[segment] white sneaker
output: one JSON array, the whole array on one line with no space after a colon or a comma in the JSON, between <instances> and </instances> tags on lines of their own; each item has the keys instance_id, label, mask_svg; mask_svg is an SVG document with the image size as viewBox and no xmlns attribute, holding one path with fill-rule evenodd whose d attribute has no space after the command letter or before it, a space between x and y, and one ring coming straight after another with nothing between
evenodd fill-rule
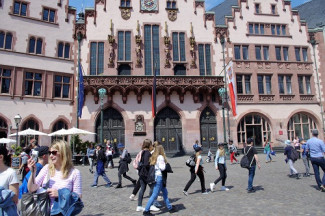
<instances>
[{"instance_id":1,"label":"white sneaker","mask_svg":"<svg viewBox=\"0 0 325 216\"><path fill-rule=\"evenodd\" d=\"M163 201L163 197L162 196L158 196L157 199L157 201Z\"/></svg>"},{"instance_id":2,"label":"white sneaker","mask_svg":"<svg viewBox=\"0 0 325 216\"><path fill-rule=\"evenodd\" d=\"M128 198L132 201L136 200L136 198L134 194L130 194L132 195Z\"/></svg>"},{"instance_id":3,"label":"white sneaker","mask_svg":"<svg viewBox=\"0 0 325 216\"><path fill-rule=\"evenodd\" d=\"M150 206L150 211L156 212L161 210L160 209L153 205Z\"/></svg>"},{"instance_id":4,"label":"white sneaker","mask_svg":"<svg viewBox=\"0 0 325 216\"><path fill-rule=\"evenodd\" d=\"M141 206L137 206L136 211L139 212L141 211L142 212L146 209Z\"/></svg>"},{"instance_id":5,"label":"white sneaker","mask_svg":"<svg viewBox=\"0 0 325 216\"><path fill-rule=\"evenodd\" d=\"M215 184L214 183L210 183L210 189L212 193L214 190Z\"/></svg>"},{"instance_id":6,"label":"white sneaker","mask_svg":"<svg viewBox=\"0 0 325 216\"><path fill-rule=\"evenodd\" d=\"M229 189L224 186L222 186L221 189L221 191L229 191Z\"/></svg>"}]
</instances>

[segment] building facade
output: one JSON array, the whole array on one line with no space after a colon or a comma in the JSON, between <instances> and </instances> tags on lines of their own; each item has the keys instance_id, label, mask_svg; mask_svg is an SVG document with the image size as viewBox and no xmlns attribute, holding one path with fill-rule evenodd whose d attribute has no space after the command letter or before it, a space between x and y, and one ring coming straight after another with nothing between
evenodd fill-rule
<instances>
[{"instance_id":1,"label":"building facade","mask_svg":"<svg viewBox=\"0 0 325 216\"><path fill-rule=\"evenodd\" d=\"M95 2L95 8L86 8L84 21L78 20L75 30L76 37L83 35L80 42L81 56L81 64L84 71L85 100L82 112L82 117L79 121L80 127L98 133L94 141L99 141L101 130L100 118L101 102L98 90L103 87L107 92L103 99L104 120L103 125L103 138L111 140L115 144L120 142L125 143L130 151L138 151L144 139L148 138L160 141L168 152L173 153L183 152L191 149L196 139L201 141L205 148L216 147L218 141L223 141L222 130L222 118L220 114L221 107L218 89L223 87L223 77L219 75L222 70L222 56L220 43L215 43L215 33L214 14L210 12L205 12L204 1L189 0L185 1L160 1L156 0L148 1L120 1L103 0ZM156 74L157 100L157 113L153 118L151 102L154 72Z\"/></svg>"},{"instance_id":2,"label":"building facade","mask_svg":"<svg viewBox=\"0 0 325 216\"><path fill-rule=\"evenodd\" d=\"M229 0L213 9L216 14L220 11L228 11L222 6L232 4L231 14L225 14L225 23L220 17L216 17L217 26L227 29L227 61L233 60L236 77L237 101L239 115L234 118L231 127L237 133L233 135L239 144L243 144L248 137L254 137L255 145L260 146L268 139L276 145L280 145L286 139L292 140L297 136L306 139L311 138L311 129L318 128L321 132L323 129L317 89L315 87L317 81L314 69L312 47L308 40L308 31L305 22L301 20L297 11L292 9L289 1L266 0L260 1Z\"/></svg>"},{"instance_id":3,"label":"building facade","mask_svg":"<svg viewBox=\"0 0 325 216\"><path fill-rule=\"evenodd\" d=\"M58 129L71 127L71 116L73 111L75 62L74 61L76 53L74 49L73 26L76 18L75 13L75 9L69 7L69 0L41 0L35 1L26 0L22 1L18 0L0 0L0 86L0 137L6 137L11 133L17 132L14 117L18 113L22 118L19 128L20 131L29 128L49 133ZM52 139L43 136L41 137L36 137L41 145L48 145ZM25 137L21 137L21 143L23 146L28 142ZM17 137L10 137L14 139Z\"/></svg>"}]
</instances>

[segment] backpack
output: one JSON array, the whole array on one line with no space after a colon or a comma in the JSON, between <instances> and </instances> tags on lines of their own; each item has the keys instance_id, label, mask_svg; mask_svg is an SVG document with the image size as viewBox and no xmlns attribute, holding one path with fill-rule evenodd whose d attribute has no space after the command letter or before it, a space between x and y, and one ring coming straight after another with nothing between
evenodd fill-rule
<instances>
[{"instance_id":1,"label":"backpack","mask_svg":"<svg viewBox=\"0 0 325 216\"><path fill-rule=\"evenodd\" d=\"M193 156L189 156L191 157L185 161L187 162L185 164L189 167L195 167L196 163L195 160L196 162L196 156L195 155L191 155Z\"/></svg>"},{"instance_id":2,"label":"backpack","mask_svg":"<svg viewBox=\"0 0 325 216\"><path fill-rule=\"evenodd\" d=\"M250 147L248 151L247 152L246 154L245 149L244 147L244 155L241 160L240 163L241 167L244 168L250 168L252 163L254 159L254 156L251 162L250 163L247 155L251 149L253 147Z\"/></svg>"},{"instance_id":3,"label":"backpack","mask_svg":"<svg viewBox=\"0 0 325 216\"><path fill-rule=\"evenodd\" d=\"M132 161L132 159L130 153L128 153L126 159L126 161L129 165Z\"/></svg>"},{"instance_id":4,"label":"backpack","mask_svg":"<svg viewBox=\"0 0 325 216\"><path fill-rule=\"evenodd\" d=\"M291 161L296 161L299 157L299 153L296 149L295 150L292 146L291 151L289 155L289 159L293 160Z\"/></svg>"},{"instance_id":5,"label":"backpack","mask_svg":"<svg viewBox=\"0 0 325 216\"><path fill-rule=\"evenodd\" d=\"M137 155L135 159L133 160L132 164L135 169L138 169L139 165L140 160L141 162L142 151L140 151Z\"/></svg>"}]
</instances>

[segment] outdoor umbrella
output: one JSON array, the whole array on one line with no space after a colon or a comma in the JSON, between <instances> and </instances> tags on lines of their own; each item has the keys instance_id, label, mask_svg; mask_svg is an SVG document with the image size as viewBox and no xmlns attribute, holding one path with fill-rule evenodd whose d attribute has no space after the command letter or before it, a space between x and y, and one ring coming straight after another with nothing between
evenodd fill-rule
<instances>
[{"instance_id":1,"label":"outdoor umbrella","mask_svg":"<svg viewBox=\"0 0 325 216\"><path fill-rule=\"evenodd\" d=\"M92 135L97 133L95 133L84 130L73 127L65 131L62 131L60 135ZM75 151L75 144L73 141L73 154Z\"/></svg>"},{"instance_id":2,"label":"outdoor umbrella","mask_svg":"<svg viewBox=\"0 0 325 216\"><path fill-rule=\"evenodd\" d=\"M18 135L21 136L26 136L30 135L34 136L39 135L48 135L48 134L38 131L28 128L28 129L18 132ZM17 133L13 133L15 134L8 135L11 136L17 136Z\"/></svg>"},{"instance_id":3,"label":"outdoor umbrella","mask_svg":"<svg viewBox=\"0 0 325 216\"><path fill-rule=\"evenodd\" d=\"M0 138L0 143L4 143L7 144L12 143L16 143L16 140L5 138Z\"/></svg>"},{"instance_id":4,"label":"outdoor umbrella","mask_svg":"<svg viewBox=\"0 0 325 216\"><path fill-rule=\"evenodd\" d=\"M48 136L62 136L67 135L66 132L67 130L63 128L64 129L61 129L52 133L48 134Z\"/></svg>"}]
</instances>

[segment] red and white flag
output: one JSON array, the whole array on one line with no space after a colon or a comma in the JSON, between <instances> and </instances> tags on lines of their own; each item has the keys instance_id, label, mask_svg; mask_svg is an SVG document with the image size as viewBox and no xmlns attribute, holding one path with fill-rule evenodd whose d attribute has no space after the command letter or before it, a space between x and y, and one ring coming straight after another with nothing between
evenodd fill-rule
<instances>
[{"instance_id":1,"label":"red and white flag","mask_svg":"<svg viewBox=\"0 0 325 216\"><path fill-rule=\"evenodd\" d=\"M234 62L230 61L227 66L226 69L226 73L229 90L230 99L231 103L233 116L236 116L237 114L237 109L236 111L237 103L236 85L235 82L235 75L233 69L233 63Z\"/></svg>"}]
</instances>

